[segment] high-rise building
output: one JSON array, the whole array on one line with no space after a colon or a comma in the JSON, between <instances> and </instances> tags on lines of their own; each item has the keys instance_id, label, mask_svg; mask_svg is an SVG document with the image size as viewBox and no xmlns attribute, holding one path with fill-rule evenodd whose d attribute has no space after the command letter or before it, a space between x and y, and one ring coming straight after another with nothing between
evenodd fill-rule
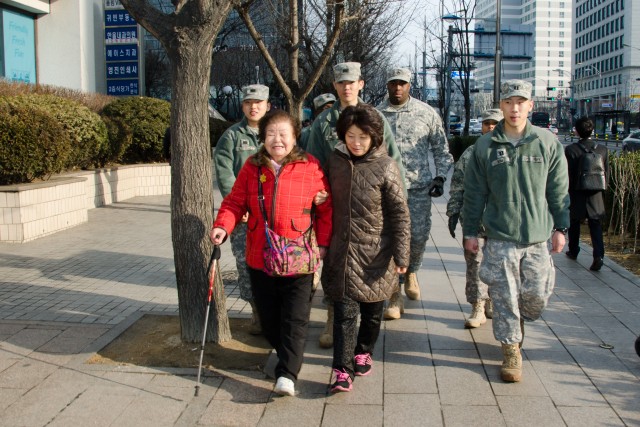
<instances>
[{"instance_id":1,"label":"high-rise building","mask_svg":"<svg viewBox=\"0 0 640 427\"><path fill-rule=\"evenodd\" d=\"M500 22L502 31L508 30L510 26L527 25L533 29L534 57L529 61L513 61L503 60L501 79L522 79L532 83L534 96L537 101L547 101L547 98L555 98L569 95L570 89L572 26L572 1L544 0L501 0L501 18ZM494 66L493 61L483 61L477 63L476 77L481 87L489 87L493 84ZM476 19L496 22L496 0L478 0L476 4ZM560 68L564 73L555 71Z\"/></svg>"},{"instance_id":2,"label":"high-rise building","mask_svg":"<svg viewBox=\"0 0 640 427\"><path fill-rule=\"evenodd\" d=\"M628 0L575 0L574 20L575 36L573 47L573 60L574 94L578 113L589 113L613 110L627 110L638 111L638 99L633 96L640 96L640 27L632 24L640 22L640 2Z\"/></svg>"}]
</instances>

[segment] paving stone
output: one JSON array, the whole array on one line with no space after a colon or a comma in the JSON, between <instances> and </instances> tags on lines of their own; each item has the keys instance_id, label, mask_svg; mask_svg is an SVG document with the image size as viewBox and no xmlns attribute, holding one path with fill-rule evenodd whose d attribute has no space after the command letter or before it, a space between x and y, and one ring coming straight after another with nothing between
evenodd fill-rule
<instances>
[{"instance_id":1,"label":"paving stone","mask_svg":"<svg viewBox=\"0 0 640 427\"><path fill-rule=\"evenodd\" d=\"M331 427L343 425L346 420L357 421L357 425L373 427L383 426L384 418L383 409L381 405L362 405L346 404L335 400L330 400L326 406L321 426L326 427ZM341 393L342 396L350 393Z\"/></svg>"},{"instance_id":2,"label":"paving stone","mask_svg":"<svg viewBox=\"0 0 640 427\"><path fill-rule=\"evenodd\" d=\"M490 385L476 351L434 350L433 356L434 360L436 377L441 401L443 405L494 405L495 401Z\"/></svg>"},{"instance_id":3,"label":"paving stone","mask_svg":"<svg viewBox=\"0 0 640 427\"><path fill-rule=\"evenodd\" d=\"M235 375L231 377L224 378L215 395L214 399L219 400L231 400L236 402L259 403L264 403L268 401L272 393L275 384L271 379L257 378L253 378L240 375Z\"/></svg>"},{"instance_id":4,"label":"paving stone","mask_svg":"<svg viewBox=\"0 0 640 427\"><path fill-rule=\"evenodd\" d=\"M444 426L441 411L441 405L437 394L403 394L385 393L384 416L384 426L422 427L426 425L431 426Z\"/></svg>"},{"instance_id":5,"label":"paving stone","mask_svg":"<svg viewBox=\"0 0 640 427\"><path fill-rule=\"evenodd\" d=\"M213 399L210 403L206 410L197 422L197 426L244 426L251 427L259 425L261 419L267 405L267 403L247 402L241 402Z\"/></svg>"},{"instance_id":6,"label":"paving stone","mask_svg":"<svg viewBox=\"0 0 640 427\"><path fill-rule=\"evenodd\" d=\"M444 425L449 426L507 426L498 406L497 403L493 406L468 405L464 406L443 406L442 410L444 421Z\"/></svg>"},{"instance_id":7,"label":"paving stone","mask_svg":"<svg viewBox=\"0 0 640 427\"><path fill-rule=\"evenodd\" d=\"M517 396L497 396L498 405L507 425L527 427L535 427L543 426L547 427L566 426L558 410L551 399L547 397Z\"/></svg>"},{"instance_id":8,"label":"paving stone","mask_svg":"<svg viewBox=\"0 0 640 427\"><path fill-rule=\"evenodd\" d=\"M260 426L271 426L275 427L290 426L319 426L322 420L325 406L325 400L324 396L320 396L306 399L302 397L298 396L291 397L287 396L279 396L274 394L270 403L265 408L259 423Z\"/></svg>"},{"instance_id":9,"label":"paving stone","mask_svg":"<svg viewBox=\"0 0 640 427\"><path fill-rule=\"evenodd\" d=\"M561 406L557 408L568 427L587 427L591 426L595 427L606 426L625 426L624 422L620 419L612 409L607 407L565 407Z\"/></svg>"},{"instance_id":10,"label":"paving stone","mask_svg":"<svg viewBox=\"0 0 640 427\"><path fill-rule=\"evenodd\" d=\"M148 393L143 393L134 397L132 402L122 411L114 421L113 425L122 426L154 426L161 427L163 426L172 427L185 409L187 403L171 397Z\"/></svg>"}]
</instances>

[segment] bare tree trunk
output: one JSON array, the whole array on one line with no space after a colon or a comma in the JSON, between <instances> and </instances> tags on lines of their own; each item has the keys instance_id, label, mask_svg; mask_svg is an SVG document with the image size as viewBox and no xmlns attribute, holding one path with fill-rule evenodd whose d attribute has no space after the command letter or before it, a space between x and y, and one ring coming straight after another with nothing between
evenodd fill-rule
<instances>
[{"instance_id":1,"label":"bare tree trunk","mask_svg":"<svg viewBox=\"0 0 640 427\"><path fill-rule=\"evenodd\" d=\"M213 41L232 7L233 0L173 0L175 11L167 15L150 5L149 0L120 0L132 16L161 42L167 52L172 72L171 137L172 182L171 187L171 214L172 234L182 341L199 342L202 337L208 289L207 265L212 249L208 235L213 219L213 191L211 154L208 131L208 90ZM222 283L218 278L213 308L207 335L208 340L223 342L231 339Z\"/></svg>"}]
</instances>

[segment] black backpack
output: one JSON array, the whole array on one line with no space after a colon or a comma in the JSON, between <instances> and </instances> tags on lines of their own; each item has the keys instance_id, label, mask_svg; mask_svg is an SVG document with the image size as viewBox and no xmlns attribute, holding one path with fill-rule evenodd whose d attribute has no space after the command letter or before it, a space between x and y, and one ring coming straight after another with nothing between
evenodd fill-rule
<instances>
[{"instance_id":1,"label":"black backpack","mask_svg":"<svg viewBox=\"0 0 640 427\"><path fill-rule=\"evenodd\" d=\"M579 175L576 184L576 190L585 191L603 191L606 189L605 168L603 157L595 151L597 144L591 149L587 149L581 142L576 144L584 151L578 161L578 169Z\"/></svg>"}]
</instances>

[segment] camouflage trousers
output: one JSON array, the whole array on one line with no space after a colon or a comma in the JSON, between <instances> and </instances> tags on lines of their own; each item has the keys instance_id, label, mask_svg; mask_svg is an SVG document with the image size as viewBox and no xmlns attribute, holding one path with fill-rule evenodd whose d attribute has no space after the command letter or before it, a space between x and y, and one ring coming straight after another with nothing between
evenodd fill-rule
<instances>
[{"instance_id":1,"label":"camouflage trousers","mask_svg":"<svg viewBox=\"0 0 640 427\"><path fill-rule=\"evenodd\" d=\"M238 275L238 287L240 291L240 296L243 301L252 301L253 298L249 274L247 269L246 258L246 253L247 223L238 223L236 227L230 236L232 252L235 258Z\"/></svg>"},{"instance_id":2,"label":"camouflage trousers","mask_svg":"<svg viewBox=\"0 0 640 427\"><path fill-rule=\"evenodd\" d=\"M531 321L538 319L546 306L553 291L555 280L555 269L546 242L528 245L521 245L511 242L487 239L484 249L483 260L480 267L479 276L489 287L489 293L494 305L493 322L493 331L495 339L505 344L514 344L522 341L522 335L520 327L520 319Z\"/></svg>"},{"instance_id":3,"label":"camouflage trousers","mask_svg":"<svg viewBox=\"0 0 640 427\"><path fill-rule=\"evenodd\" d=\"M421 188L417 189L408 189L408 205L410 214L411 226L410 259L407 273L413 273L419 270L422 263L424 253L429 236L431 227L431 198L428 192L428 188Z\"/></svg>"},{"instance_id":4,"label":"camouflage trousers","mask_svg":"<svg viewBox=\"0 0 640 427\"><path fill-rule=\"evenodd\" d=\"M489 297L488 288L487 284L480 280L479 273L480 264L483 258L482 252L486 241L483 237L478 237L479 249L480 249L476 254L469 251L464 251L464 256L466 263L466 280L465 293L467 301L471 304L473 304L481 300L487 300Z\"/></svg>"}]
</instances>

